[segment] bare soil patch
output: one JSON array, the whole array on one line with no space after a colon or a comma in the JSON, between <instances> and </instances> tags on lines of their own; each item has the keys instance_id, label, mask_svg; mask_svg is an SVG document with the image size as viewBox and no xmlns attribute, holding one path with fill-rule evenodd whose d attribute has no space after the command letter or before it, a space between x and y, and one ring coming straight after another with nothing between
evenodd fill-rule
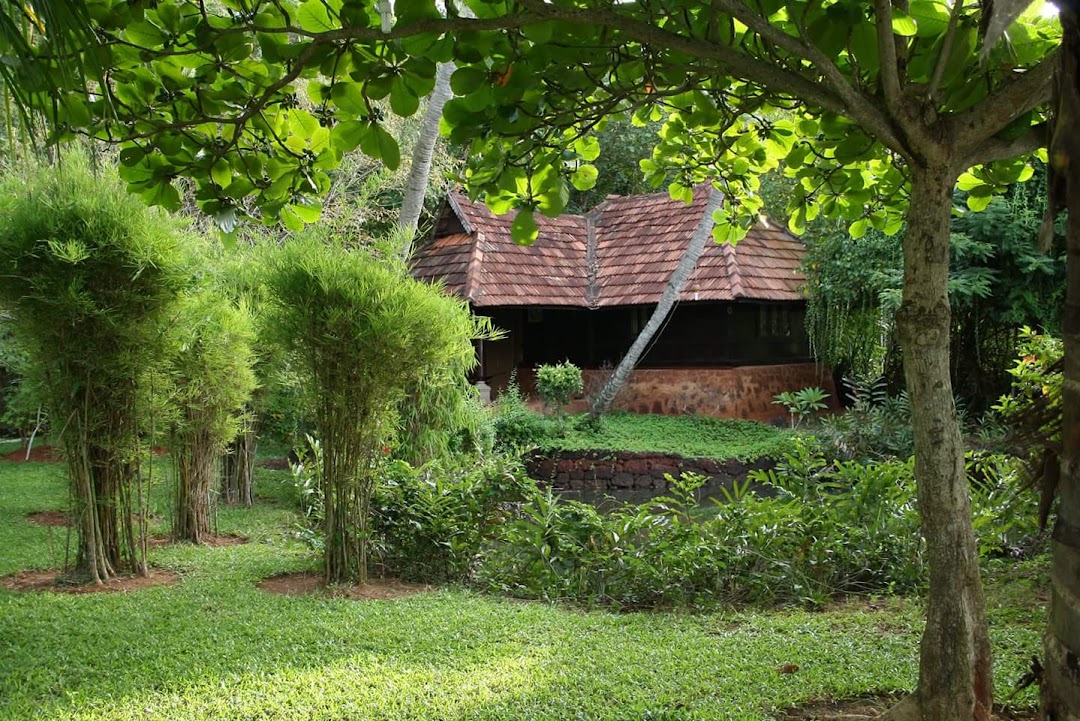
<instances>
[{"instance_id":1,"label":"bare soil patch","mask_svg":"<svg viewBox=\"0 0 1080 721\"><path fill-rule=\"evenodd\" d=\"M178 582L180 578L175 572L163 569L153 569L148 576L125 575L117 577L103 584L76 584L65 579L63 572L54 569L23 571L0 579L0 585L9 590L31 592L49 592L73 594L86 594L108 592L128 592L152 586L171 584Z\"/></svg>"},{"instance_id":2,"label":"bare soil patch","mask_svg":"<svg viewBox=\"0 0 1080 721\"><path fill-rule=\"evenodd\" d=\"M248 543L250 539L246 536L229 533L204 538L202 545L210 547L221 547L241 545ZM152 536L147 541L148 545L152 547L157 547L169 545L175 542L170 536Z\"/></svg>"},{"instance_id":3,"label":"bare soil patch","mask_svg":"<svg viewBox=\"0 0 1080 721\"><path fill-rule=\"evenodd\" d=\"M64 454L61 448L45 445L33 446L28 458L27 455L27 449L23 447L0 456L4 460L14 462L59 462L64 460Z\"/></svg>"},{"instance_id":4,"label":"bare soil patch","mask_svg":"<svg viewBox=\"0 0 1080 721\"><path fill-rule=\"evenodd\" d=\"M33 447L28 458L25 446L0 456L2 460L14 462L62 462L65 458L63 448L46 445L38 445ZM163 456L168 454L168 449L155 445L153 452L155 456Z\"/></svg>"},{"instance_id":5,"label":"bare soil patch","mask_svg":"<svg viewBox=\"0 0 1080 721\"><path fill-rule=\"evenodd\" d=\"M282 457L278 458L270 458L256 462L259 467L275 470L290 470L289 459L286 457Z\"/></svg>"},{"instance_id":6,"label":"bare soil patch","mask_svg":"<svg viewBox=\"0 0 1080 721\"><path fill-rule=\"evenodd\" d=\"M69 520L67 514L62 511L51 510L53 511L37 511L28 513L26 517L28 521L37 525L51 527L65 527L69 525Z\"/></svg>"},{"instance_id":7,"label":"bare soil patch","mask_svg":"<svg viewBox=\"0 0 1080 721\"><path fill-rule=\"evenodd\" d=\"M891 693L837 700L824 699L811 701L796 707L788 708L777 713L775 717L778 721L863 721L881 718L885 712L898 702L900 697ZM1034 721L1037 714L1035 710L996 707L993 718L999 721Z\"/></svg>"},{"instance_id":8,"label":"bare soil patch","mask_svg":"<svg viewBox=\"0 0 1080 721\"><path fill-rule=\"evenodd\" d=\"M352 586L327 586L321 575L309 572L300 572L277 575L267 578L258 584L258 588L267 592L290 596L315 595L325 595L335 598L346 598L354 600L393 600L416 594L433 591L433 586L403 582L396 579L369 579L368 584Z\"/></svg>"}]
</instances>

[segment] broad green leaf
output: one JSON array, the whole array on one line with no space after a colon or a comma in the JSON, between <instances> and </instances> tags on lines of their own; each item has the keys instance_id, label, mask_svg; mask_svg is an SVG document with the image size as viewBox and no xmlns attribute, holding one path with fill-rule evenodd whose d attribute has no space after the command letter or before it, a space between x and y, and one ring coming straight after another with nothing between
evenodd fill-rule
<instances>
[{"instance_id":1,"label":"broad green leaf","mask_svg":"<svg viewBox=\"0 0 1080 721\"><path fill-rule=\"evenodd\" d=\"M451 88L455 95L464 96L473 93L483 85L487 81L489 76L487 71L474 67L460 67L455 70L451 77Z\"/></svg>"},{"instance_id":2,"label":"broad green leaf","mask_svg":"<svg viewBox=\"0 0 1080 721\"><path fill-rule=\"evenodd\" d=\"M598 140L593 136L586 136L580 138L575 141L574 146L575 151L586 161L592 161L597 159L600 154L600 146Z\"/></svg>"},{"instance_id":3,"label":"broad green leaf","mask_svg":"<svg viewBox=\"0 0 1080 721\"><path fill-rule=\"evenodd\" d=\"M852 222L849 227L849 234L854 239L860 239L865 236L868 229L868 221L864 218Z\"/></svg>"},{"instance_id":4,"label":"broad green leaf","mask_svg":"<svg viewBox=\"0 0 1080 721\"><path fill-rule=\"evenodd\" d=\"M981 179L969 172L965 172L958 178L957 187L961 190L966 191L970 191L977 186L983 183Z\"/></svg>"},{"instance_id":5,"label":"broad green leaf","mask_svg":"<svg viewBox=\"0 0 1080 721\"><path fill-rule=\"evenodd\" d=\"M918 31L918 25L917 21L906 13L894 7L892 21L892 29L894 34L906 37L914 36Z\"/></svg>"},{"instance_id":6,"label":"broad green leaf","mask_svg":"<svg viewBox=\"0 0 1080 721\"><path fill-rule=\"evenodd\" d=\"M131 24L125 28L124 32L128 40L136 45L149 48L156 48L164 42L165 38L165 34L157 27L144 19Z\"/></svg>"},{"instance_id":7,"label":"broad green leaf","mask_svg":"<svg viewBox=\"0 0 1080 721\"><path fill-rule=\"evenodd\" d=\"M910 0L907 13L917 22L917 37L936 37L944 33L948 26L950 14L946 5L938 0Z\"/></svg>"},{"instance_id":8,"label":"broad green leaf","mask_svg":"<svg viewBox=\"0 0 1080 721\"><path fill-rule=\"evenodd\" d=\"M418 110L420 101L416 94L409 88L402 78L400 78L391 86L390 97L390 104L393 111L398 115L403 117L407 117L413 115Z\"/></svg>"},{"instance_id":9,"label":"broad green leaf","mask_svg":"<svg viewBox=\"0 0 1080 721\"><path fill-rule=\"evenodd\" d=\"M322 205L317 203L309 204L301 204L297 203L286 206L305 223L313 223L319 220L322 210Z\"/></svg>"},{"instance_id":10,"label":"broad green leaf","mask_svg":"<svg viewBox=\"0 0 1080 721\"><path fill-rule=\"evenodd\" d=\"M322 0L307 0L302 3L297 11L297 19L302 29L314 33L321 33L336 29L336 24L331 20L327 6Z\"/></svg>"},{"instance_id":11,"label":"broad green leaf","mask_svg":"<svg viewBox=\"0 0 1080 721\"><path fill-rule=\"evenodd\" d=\"M391 170L396 170L400 164L400 150L395 138L381 126L377 124L370 124L368 132L360 139L360 148L366 154L381 161Z\"/></svg>"},{"instance_id":12,"label":"broad green leaf","mask_svg":"<svg viewBox=\"0 0 1080 721\"><path fill-rule=\"evenodd\" d=\"M530 245L535 242L538 236L538 228L532 210L522 209L518 213L511 225L510 230L511 238L514 243L521 245Z\"/></svg>"},{"instance_id":13,"label":"broad green leaf","mask_svg":"<svg viewBox=\"0 0 1080 721\"><path fill-rule=\"evenodd\" d=\"M180 197L179 193L171 183L162 178L158 183L149 187L142 195L144 201L151 205L156 205L173 212L180 210Z\"/></svg>"},{"instance_id":14,"label":"broad green leaf","mask_svg":"<svg viewBox=\"0 0 1080 721\"><path fill-rule=\"evenodd\" d=\"M575 189L579 191L585 191L594 187L598 176L598 171L595 166L588 164L581 164L571 175L570 180Z\"/></svg>"},{"instance_id":15,"label":"broad green leaf","mask_svg":"<svg viewBox=\"0 0 1080 721\"><path fill-rule=\"evenodd\" d=\"M226 188L231 184L233 173L231 165L225 159L218 159L211 168L211 179L221 188Z\"/></svg>"}]
</instances>

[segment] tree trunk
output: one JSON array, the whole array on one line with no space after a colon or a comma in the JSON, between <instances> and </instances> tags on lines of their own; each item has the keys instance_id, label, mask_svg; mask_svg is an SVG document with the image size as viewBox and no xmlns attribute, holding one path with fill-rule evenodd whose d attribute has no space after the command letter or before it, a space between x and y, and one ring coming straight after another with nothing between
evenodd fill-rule
<instances>
[{"instance_id":1,"label":"tree trunk","mask_svg":"<svg viewBox=\"0 0 1080 721\"><path fill-rule=\"evenodd\" d=\"M216 454L214 446L205 432L197 430L179 439L174 445L174 453L176 457L177 475L173 532L174 539L198 544L202 543L211 535L210 512L210 490L215 466Z\"/></svg>"},{"instance_id":2,"label":"tree trunk","mask_svg":"<svg viewBox=\"0 0 1080 721\"><path fill-rule=\"evenodd\" d=\"M709 184L706 191L709 195L699 223L669 281L652 315L614 371L595 398L590 409L590 417L597 418L608 411L656 333L665 322L683 288L695 269L707 243L711 240L714 224L713 213L721 207L723 195Z\"/></svg>"},{"instance_id":3,"label":"tree trunk","mask_svg":"<svg viewBox=\"0 0 1080 721\"><path fill-rule=\"evenodd\" d=\"M248 506L253 505L253 474L257 449L257 438L253 420L244 420L244 425L240 433L228 445L222 459L222 495L226 503Z\"/></svg>"},{"instance_id":4,"label":"tree trunk","mask_svg":"<svg viewBox=\"0 0 1080 721\"><path fill-rule=\"evenodd\" d=\"M1058 491L1060 497L1053 535L1052 595L1050 624L1044 640L1045 674L1042 686L1041 717L1058 721L1080 719L1080 141L1076 130L1080 116L1080 16L1062 3L1060 15L1063 31L1061 63L1058 73L1056 130L1050 149L1052 186L1063 187L1062 198L1051 198L1051 210L1057 210L1055 201L1063 202L1068 212L1067 239L1067 290L1063 321L1064 363L1062 394L1063 421L1062 438L1062 464Z\"/></svg>"},{"instance_id":5,"label":"tree trunk","mask_svg":"<svg viewBox=\"0 0 1080 721\"><path fill-rule=\"evenodd\" d=\"M920 717L925 721L989 720L993 697L990 647L964 461L964 451L950 380L950 309L947 292L951 206L956 172L944 167L918 168L912 168L912 187L904 247L903 301L897 319L913 421L918 506L927 547L930 577L926 627L921 641L919 686L914 696L891 711L892 718Z\"/></svg>"},{"instance_id":6,"label":"tree trunk","mask_svg":"<svg viewBox=\"0 0 1080 721\"><path fill-rule=\"evenodd\" d=\"M452 95L450 84L450 78L455 68L454 63L443 63L438 66L433 92L429 95L423 120L416 143L413 149L412 159L398 225L408 234L402 254L403 258L407 260L410 255L429 181L434 150L439 134L439 126L443 108Z\"/></svg>"}]
</instances>

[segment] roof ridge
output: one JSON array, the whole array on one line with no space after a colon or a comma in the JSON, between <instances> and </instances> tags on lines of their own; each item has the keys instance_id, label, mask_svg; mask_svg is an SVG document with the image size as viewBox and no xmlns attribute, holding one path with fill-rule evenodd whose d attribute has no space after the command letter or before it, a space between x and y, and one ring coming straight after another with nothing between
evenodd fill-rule
<instances>
[{"instance_id":1,"label":"roof ridge","mask_svg":"<svg viewBox=\"0 0 1080 721\"><path fill-rule=\"evenodd\" d=\"M728 270L729 282L733 298L740 298L746 296L743 286L738 264L735 244L729 241L724 241L721 245L724 260Z\"/></svg>"},{"instance_id":2,"label":"roof ridge","mask_svg":"<svg viewBox=\"0 0 1080 721\"><path fill-rule=\"evenodd\" d=\"M474 302L479 299L474 297L474 292L482 294L482 287L479 282L479 277L483 261L484 251L482 246L486 241L484 233L477 231L473 240L473 245L466 268L463 295L467 301Z\"/></svg>"},{"instance_id":3,"label":"roof ridge","mask_svg":"<svg viewBox=\"0 0 1080 721\"><path fill-rule=\"evenodd\" d=\"M586 249L586 287L585 302L588 307L594 309L598 307L600 289L598 284L599 266L598 253L597 220L602 214L607 202L603 201L582 216L585 222L586 237L585 241Z\"/></svg>"},{"instance_id":4,"label":"roof ridge","mask_svg":"<svg viewBox=\"0 0 1080 721\"><path fill-rule=\"evenodd\" d=\"M452 191L447 194L447 200L453 211L461 223L466 233L472 234L477 231L472 225L463 211L456 197L459 193L456 191ZM473 201L469 200L470 203L474 205Z\"/></svg>"}]
</instances>

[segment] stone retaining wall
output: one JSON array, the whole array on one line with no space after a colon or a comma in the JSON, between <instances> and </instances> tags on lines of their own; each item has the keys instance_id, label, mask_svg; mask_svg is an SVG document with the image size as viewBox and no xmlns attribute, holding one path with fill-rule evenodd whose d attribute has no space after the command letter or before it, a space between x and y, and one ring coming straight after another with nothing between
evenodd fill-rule
<instances>
[{"instance_id":1,"label":"stone retaining wall","mask_svg":"<svg viewBox=\"0 0 1080 721\"><path fill-rule=\"evenodd\" d=\"M606 492L650 490L660 492L667 490L666 474L676 477L683 472L696 472L709 478L707 488L731 487L733 482L745 480L750 470L772 468L775 464L774 460L765 458L748 463L732 460L690 459L665 454L600 451L566 451L545 453L537 451L526 456L525 464L530 476L559 490Z\"/></svg>"}]
</instances>

